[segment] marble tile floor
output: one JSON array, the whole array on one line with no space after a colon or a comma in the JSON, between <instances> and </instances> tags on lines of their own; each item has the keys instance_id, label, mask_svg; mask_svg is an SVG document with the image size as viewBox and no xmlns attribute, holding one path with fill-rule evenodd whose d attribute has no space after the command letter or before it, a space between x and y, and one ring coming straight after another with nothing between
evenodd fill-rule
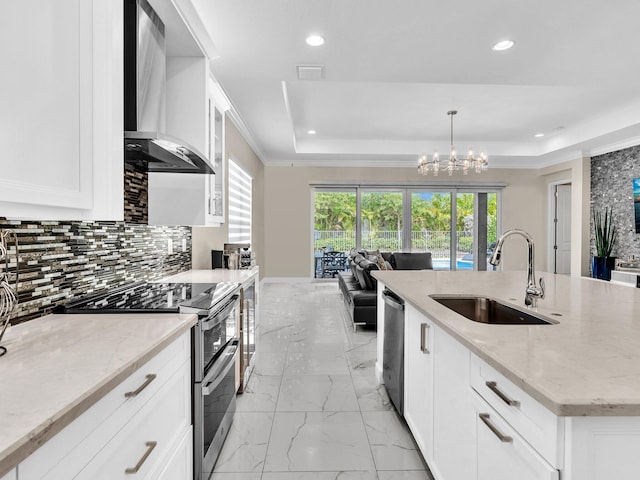
<instances>
[{"instance_id":1,"label":"marble tile floor","mask_svg":"<svg viewBox=\"0 0 640 480\"><path fill-rule=\"evenodd\" d=\"M354 332L335 281L308 283L265 283L262 288L256 366L246 391L237 397L237 413L212 475L212 480L433 480L405 424L392 407L384 389L375 382L376 331L360 329Z\"/></svg>"}]
</instances>

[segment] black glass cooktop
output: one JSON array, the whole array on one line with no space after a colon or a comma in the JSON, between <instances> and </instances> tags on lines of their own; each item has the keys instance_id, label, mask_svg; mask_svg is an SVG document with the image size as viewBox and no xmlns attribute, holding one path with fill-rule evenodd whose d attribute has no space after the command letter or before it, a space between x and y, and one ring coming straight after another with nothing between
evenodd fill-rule
<instances>
[{"instance_id":1,"label":"black glass cooktop","mask_svg":"<svg viewBox=\"0 0 640 480\"><path fill-rule=\"evenodd\" d=\"M60 308L62 313L147 313L151 312L174 313L180 312L180 305L189 305L194 302L211 306L219 299L220 295L228 290L224 284L204 283L154 283L141 282L130 284L98 294L85 297L67 304ZM219 285L221 291L216 294Z\"/></svg>"}]
</instances>

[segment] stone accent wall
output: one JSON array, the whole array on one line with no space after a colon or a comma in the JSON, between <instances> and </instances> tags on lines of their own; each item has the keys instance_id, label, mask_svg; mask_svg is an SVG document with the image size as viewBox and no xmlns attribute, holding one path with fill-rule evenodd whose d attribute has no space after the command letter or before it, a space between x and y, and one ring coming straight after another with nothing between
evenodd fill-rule
<instances>
[{"instance_id":1,"label":"stone accent wall","mask_svg":"<svg viewBox=\"0 0 640 480\"><path fill-rule=\"evenodd\" d=\"M635 233L635 220L632 179L640 177L640 145L594 157L591 160L591 212L602 211L608 207L612 208L614 223L617 227L618 239L613 251L614 255L622 259L640 258L640 234ZM595 255L595 248L593 218L591 218L591 254Z\"/></svg>"},{"instance_id":2,"label":"stone accent wall","mask_svg":"<svg viewBox=\"0 0 640 480\"><path fill-rule=\"evenodd\" d=\"M1 221L0 229L11 229L17 234L19 246L17 263L14 246L10 245L9 280L14 281L16 269L19 273L19 303L12 315L11 323L15 324L50 313L55 307L87 294L104 290L135 281L154 279L191 269L191 227L176 227L135 225L122 222ZM170 237L175 254L168 254L168 241ZM186 252L181 250L186 244Z\"/></svg>"}]
</instances>

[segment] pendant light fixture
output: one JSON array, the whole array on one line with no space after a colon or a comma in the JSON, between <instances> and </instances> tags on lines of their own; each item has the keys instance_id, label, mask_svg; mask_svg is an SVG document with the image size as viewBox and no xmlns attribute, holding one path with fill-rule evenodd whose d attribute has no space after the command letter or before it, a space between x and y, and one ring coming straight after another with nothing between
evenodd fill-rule
<instances>
[{"instance_id":1,"label":"pendant light fixture","mask_svg":"<svg viewBox=\"0 0 640 480\"><path fill-rule=\"evenodd\" d=\"M466 156L458 157L454 146L453 135L453 117L458 113L457 110L451 110L446 113L450 116L450 151L448 161L441 162L437 150L434 153L430 160L427 155L421 155L418 160L418 172L426 176L430 174L437 176L440 171L447 171L450 176L455 171L462 171L465 175L471 170L480 173L488 169L488 157L484 152L480 152L477 156L470 147Z\"/></svg>"}]
</instances>

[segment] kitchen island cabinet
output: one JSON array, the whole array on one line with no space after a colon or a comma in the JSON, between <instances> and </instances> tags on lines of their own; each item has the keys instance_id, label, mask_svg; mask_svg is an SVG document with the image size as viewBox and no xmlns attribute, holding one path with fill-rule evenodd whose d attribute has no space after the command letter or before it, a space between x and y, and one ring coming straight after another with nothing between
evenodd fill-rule
<instances>
[{"instance_id":1,"label":"kitchen island cabinet","mask_svg":"<svg viewBox=\"0 0 640 480\"><path fill-rule=\"evenodd\" d=\"M17 480L17 473L16 469L12 469L12 470L4 475L0 480Z\"/></svg>"},{"instance_id":2,"label":"kitchen island cabinet","mask_svg":"<svg viewBox=\"0 0 640 480\"><path fill-rule=\"evenodd\" d=\"M3 427L0 431L0 476L16 467L21 480L75 478L132 478L125 472L139 464L139 478L162 478L162 471L192 471L191 426L190 329L196 322L196 315L161 314L102 315L50 315L9 328L2 343L8 352L0 363L0 375L3 379L3 394L0 399Z\"/></svg>"},{"instance_id":3,"label":"kitchen island cabinet","mask_svg":"<svg viewBox=\"0 0 640 480\"><path fill-rule=\"evenodd\" d=\"M414 324L428 322L434 358L432 387L430 392L405 383L405 403L411 405L410 395L421 395L413 401L417 408L422 400L428 407L421 413L428 415L429 403L433 404L432 430L428 420L419 423L412 421L410 409L407 422L437 480L448 480L462 477L472 479L503 478L583 480L636 479L640 473L640 460L636 453L640 447L640 383L638 339L640 335L640 291L598 281L543 274L547 288L547 297L539 302L537 313L560 322L552 325L496 325L475 323L432 300L430 294L489 296L517 306L522 301L526 272L375 272L379 288L389 288L406 302L417 313L407 315L407 332L419 328ZM410 373L415 362L407 352L418 347L414 335L412 345L405 344L405 361ZM432 436L433 453L419 439ZM469 470L463 473L460 465L455 465L454 457L467 463ZM379 349L376 370L380 379L382 353ZM438 455L438 444L451 448L448 458L444 447ZM416 379L410 374L405 382Z\"/></svg>"}]
</instances>

